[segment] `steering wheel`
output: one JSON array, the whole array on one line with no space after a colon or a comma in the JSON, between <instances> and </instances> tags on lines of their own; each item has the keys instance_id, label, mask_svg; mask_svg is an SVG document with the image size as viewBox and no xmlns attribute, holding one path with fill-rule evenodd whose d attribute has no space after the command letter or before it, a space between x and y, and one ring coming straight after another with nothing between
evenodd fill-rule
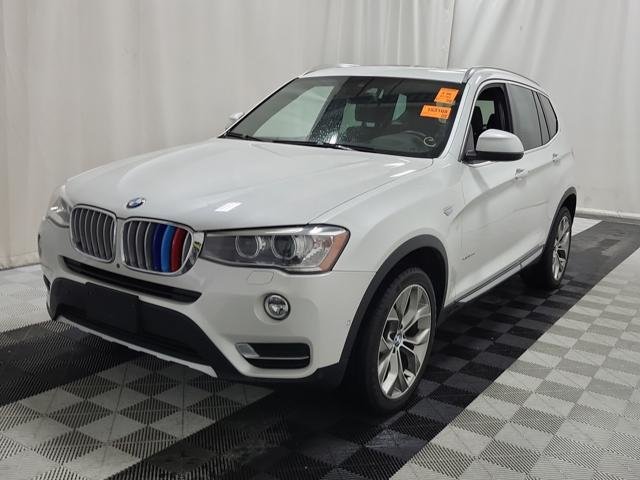
<instances>
[{"instance_id":1,"label":"steering wheel","mask_svg":"<svg viewBox=\"0 0 640 480\"><path fill-rule=\"evenodd\" d=\"M413 130L407 130L402 132L402 133L410 135L419 139L420 143L429 148L433 148L438 144L435 138L422 132L417 131Z\"/></svg>"}]
</instances>

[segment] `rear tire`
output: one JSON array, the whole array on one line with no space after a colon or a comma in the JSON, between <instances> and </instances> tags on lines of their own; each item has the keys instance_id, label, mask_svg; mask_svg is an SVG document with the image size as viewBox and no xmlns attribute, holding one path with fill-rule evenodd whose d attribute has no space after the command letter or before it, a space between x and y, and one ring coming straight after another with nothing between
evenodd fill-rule
<instances>
[{"instance_id":1,"label":"rear tire","mask_svg":"<svg viewBox=\"0 0 640 480\"><path fill-rule=\"evenodd\" d=\"M528 285L549 290L553 290L559 287L564 276L569 258L571 243L571 231L573 218L568 208L563 206L558 213L553 224L543 252L539 260L534 264L524 269L521 273L522 278Z\"/></svg>"},{"instance_id":2,"label":"rear tire","mask_svg":"<svg viewBox=\"0 0 640 480\"><path fill-rule=\"evenodd\" d=\"M358 389L371 410L381 413L393 412L406 405L420 382L433 344L437 315L436 301L433 286L427 274L419 268L408 268L400 273L387 284L372 306L366 319L356 352L352 380L356 381Z\"/></svg>"}]
</instances>

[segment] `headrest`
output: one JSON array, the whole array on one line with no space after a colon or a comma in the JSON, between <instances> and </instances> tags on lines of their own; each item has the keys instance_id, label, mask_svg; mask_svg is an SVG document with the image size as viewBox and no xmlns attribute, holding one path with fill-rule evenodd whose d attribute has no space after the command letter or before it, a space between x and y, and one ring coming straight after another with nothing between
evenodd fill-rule
<instances>
[{"instance_id":1,"label":"headrest","mask_svg":"<svg viewBox=\"0 0 640 480\"><path fill-rule=\"evenodd\" d=\"M489 118L487 124L487 128L490 129L500 129L501 127L499 119L499 117L494 113L489 116Z\"/></svg>"},{"instance_id":2,"label":"headrest","mask_svg":"<svg viewBox=\"0 0 640 480\"><path fill-rule=\"evenodd\" d=\"M483 119L481 110L479 106L475 106L473 112L471 120L471 125L475 134L478 135L482 131L483 125Z\"/></svg>"},{"instance_id":3,"label":"headrest","mask_svg":"<svg viewBox=\"0 0 640 480\"><path fill-rule=\"evenodd\" d=\"M357 97L352 100L355 105L355 119L360 122L373 123L377 126L391 122L392 116L395 109L396 103L395 99L383 98L379 100L372 95L365 96Z\"/></svg>"}]
</instances>

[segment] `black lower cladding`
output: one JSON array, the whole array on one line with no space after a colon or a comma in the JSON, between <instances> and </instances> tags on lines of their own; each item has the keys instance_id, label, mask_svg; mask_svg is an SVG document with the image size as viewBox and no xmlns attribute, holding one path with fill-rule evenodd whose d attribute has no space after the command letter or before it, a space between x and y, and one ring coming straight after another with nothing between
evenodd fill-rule
<instances>
[{"instance_id":1,"label":"black lower cladding","mask_svg":"<svg viewBox=\"0 0 640 480\"><path fill-rule=\"evenodd\" d=\"M141 280L94 267L68 258L63 258L66 267L73 272L85 277L103 282L137 292L143 293L183 303L192 303L202 296L200 292L178 288L170 286L147 281ZM45 284L49 280L45 278Z\"/></svg>"},{"instance_id":2,"label":"black lower cladding","mask_svg":"<svg viewBox=\"0 0 640 480\"><path fill-rule=\"evenodd\" d=\"M197 325L186 316L176 311L141 301L136 296L91 283L83 283L59 277L52 283L49 306L51 317L55 319L61 315L78 324L120 340L188 361L213 365L222 373L232 374L236 371Z\"/></svg>"},{"instance_id":3,"label":"black lower cladding","mask_svg":"<svg viewBox=\"0 0 640 480\"><path fill-rule=\"evenodd\" d=\"M51 318L56 319L60 314L75 323L119 340L180 359L187 361L211 366L221 378L254 383L285 382L281 380L257 379L245 376L238 372L197 324L182 313L139 300L138 296L109 288L89 282L83 283L63 278L57 278L51 286L49 307ZM303 368L308 365L309 350L305 344L255 344L258 354L265 357L284 356L275 361L254 359L250 363L262 368ZM313 375L297 381L304 383L313 382L335 384L331 369L321 369ZM304 356L308 358L303 361L287 360L286 356Z\"/></svg>"},{"instance_id":4,"label":"black lower cladding","mask_svg":"<svg viewBox=\"0 0 640 480\"><path fill-rule=\"evenodd\" d=\"M356 396L312 393L299 389L280 389L260 400L132 466L114 477L120 479L165 478L195 479L200 478L244 479L389 478L433 438L598 282L640 246L640 226L602 222L574 238L566 276L558 290L549 292L528 288L517 275L455 313L438 330L432 356L415 396L405 409L393 415L379 416L367 414ZM470 460L460 452L456 457L442 463L443 473L453 476L461 475Z\"/></svg>"}]
</instances>

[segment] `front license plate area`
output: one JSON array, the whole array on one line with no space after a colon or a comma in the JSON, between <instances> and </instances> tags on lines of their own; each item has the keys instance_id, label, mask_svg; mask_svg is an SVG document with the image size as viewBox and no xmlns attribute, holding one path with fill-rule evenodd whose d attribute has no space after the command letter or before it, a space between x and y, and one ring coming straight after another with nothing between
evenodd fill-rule
<instances>
[{"instance_id":1,"label":"front license plate area","mask_svg":"<svg viewBox=\"0 0 640 480\"><path fill-rule=\"evenodd\" d=\"M117 329L133 333L137 333L138 329L138 304L139 300L137 296L121 292L90 283L86 283L86 315L89 322L102 324Z\"/></svg>"}]
</instances>

